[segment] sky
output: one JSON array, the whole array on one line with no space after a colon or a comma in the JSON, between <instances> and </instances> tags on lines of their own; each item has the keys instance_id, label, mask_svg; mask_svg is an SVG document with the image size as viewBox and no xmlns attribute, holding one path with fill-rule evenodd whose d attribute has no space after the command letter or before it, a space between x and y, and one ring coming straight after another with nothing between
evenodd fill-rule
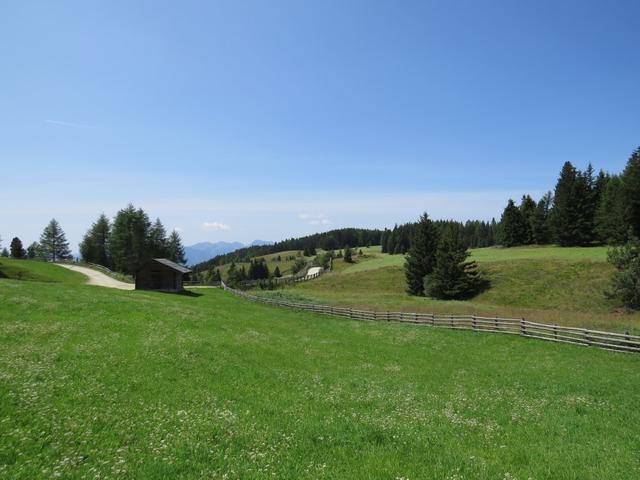
<instances>
[{"instance_id":1,"label":"sky","mask_svg":"<svg viewBox=\"0 0 640 480\"><path fill-rule=\"evenodd\" d=\"M102 211L111 217L130 202L162 220L168 229L178 229L187 245L201 241L277 240L342 227L387 227L416 219L425 210L434 218L498 220L507 199L529 193L537 198L552 187L565 160L618 173L640 141L640 54L637 31L639 1L334 1L54 1L4 0L0 5L0 230L4 247L16 235L27 244L35 240L52 216L60 222L75 252L84 232Z\"/></svg>"}]
</instances>

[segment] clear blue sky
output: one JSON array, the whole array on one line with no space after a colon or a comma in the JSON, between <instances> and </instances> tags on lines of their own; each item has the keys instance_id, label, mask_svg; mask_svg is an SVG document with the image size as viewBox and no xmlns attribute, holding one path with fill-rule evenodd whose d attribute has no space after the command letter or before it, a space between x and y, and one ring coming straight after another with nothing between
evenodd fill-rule
<instances>
[{"instance_id":1,"label":"clear blue sky","mask_svg":"<svg viewBox=\"0 0 640 480\"><path fill-rule=\"evenodd\" d=\"M130 201L162 219L168 228L179 227L186 244L204 240L275 240L343 226L381 227L415 219L425 209L437 218L498 218L508 197L528 192L537 195L551 188L564 160L618 172L640 140L640 52L638 32L640 1L462 1L454 2L290 1L177 1L15 1L0 3L0 233L6 246L14 235L33 242L51 216L58 218L75 248L82 234L101 211L111 215Z\"/></svg>"}]
</instances>

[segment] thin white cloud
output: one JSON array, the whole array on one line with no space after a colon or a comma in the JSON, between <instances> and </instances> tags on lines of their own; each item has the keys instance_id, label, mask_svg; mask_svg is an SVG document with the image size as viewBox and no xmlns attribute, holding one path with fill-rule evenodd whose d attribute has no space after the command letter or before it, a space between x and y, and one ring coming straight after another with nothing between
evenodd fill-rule
<instances>
[{"instance_id":1,"label":"thin white cloud","mask_svg":"<svg viewBox=\"0 0 640 480\"><path fill-rule=\"evenodd\" d=\"M81 124L76 123L57 120L45 119L44 123L61 126L70 127L77 127L84 128L89 126Z\"/></svg>"},{"instance_id":2,"label":"thin white cloud","mask_svg":"<svg viewBox=\"0 0 640 480\"><path fill-rule=\"evenodd\" d=\"M298 218L304 221L308 224L314 226L327 225L331 224L331 222L326 214L322 213L315 214L305 213L298 214Z\"/></svg>"},{"instance_id":3,"label":"thin white cloud","mask_svg":"<svg viewBox=\"0 0 640 480\"><path fill-rule=\"evenodd\" d=\"M201 226L204 231L228 231L232 229L229 225L219 222L215 221L213 222L204 222Z\"/></svg>"},{"instance_id":4,"label":"thin white cloud","mask_svg":"<svg viewBox=\"0 0 640 480\"><path fill-rule=\"evenodd\" d=\"M173 230L179 233L183 232L183 229L179 227L174 227Z\"/></svg>"}]
</instances>

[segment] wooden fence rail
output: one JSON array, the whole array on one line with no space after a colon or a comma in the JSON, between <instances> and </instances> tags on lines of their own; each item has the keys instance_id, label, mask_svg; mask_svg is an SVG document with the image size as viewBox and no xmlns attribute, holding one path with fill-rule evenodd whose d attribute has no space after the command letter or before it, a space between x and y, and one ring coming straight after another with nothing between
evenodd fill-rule
<instances>
[{"instance_id":1,"label":"wooden fence rail","mask_svg":"<svg viewBox=\"0 0 640 480\"><path fill-rule=\"evenodd\" d=\"M520 318L509 318L487 317L472 315L443 315L426 313L367 311L344 307L288 301L253 295L249 293L231 288L222 282L223 289L235 295L251 301L265 304L366 321L377 321L398 322L461 330L467 330L518 335L529 338L586 346L596 347L621 352L640 353L640 336L634 335L585 329L581 328L545 324L533 322Z\"/></svg>"}]
</instances>

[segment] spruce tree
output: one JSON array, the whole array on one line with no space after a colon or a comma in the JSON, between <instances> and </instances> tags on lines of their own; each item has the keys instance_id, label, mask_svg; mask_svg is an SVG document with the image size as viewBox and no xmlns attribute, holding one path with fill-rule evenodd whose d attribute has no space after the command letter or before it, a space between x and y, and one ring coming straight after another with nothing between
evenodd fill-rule
<instances>
[{"instance_id":1,"label":"spruce tree","mask_svg":"<svg viewBox=\"0 0 640 480\"><path fill-rule=\"evenodd\" d=\"M0 254L1 257L5 257L5 258L9 257L9 252L6 247L4 248L3 248L1 253Z\"/></svg>"},{"instance_id":2,"label":"spruce tree","mask_svg":"<svg viewBox=\"0 0 640 480\"><path fill-rule=\"evenodd\" d=\"M38 256L39 252L39 244L36 242L34 242L28 246L27 251L27 258L30 259L34 259Z\"/></svg>"},{"instance_id":3,"label":"spruce tree","mask_svg":"<svg viewBox=\"0 0 640 480\"><path fill-rule=\"evenodd\" d=\"M14 237L10 244L10 254L12 258L18 259L22 259L26 256L26 252L23 247L23 245L21 241L18 237Z\"/></svg>"},{"instance_id":4,"label":"spruce tree","mask_svg":"<svg viewBox=\"0 0 640 480\"><path fill-rule=\"evenodd\" d=\"M280 271L279 266L276 266L274 270L273 276L277 278L283 277Z\"/></svg>"},{"instance_id":5,"label":"spruce tree","mask_svg":"<svg viewBox=\"0 0 640 480\"><path fill-rule=\"evenodd\" d=\"M529 195L523 195L520 206L519 208L523 218L523 244L529 245L534 243L533 224L533 221L537 205Z\"/></svg>"},{"instance_id":6,"label":"spruce tree","mask_svg":"<svg viewBox=\"0 0 640 480\"><path fill-rule=\"evenodd\" d=\"M154 258L170 258L169 244L169 240L167 237L166 231L160 219L158 217L149 229L149 238L148 240L149 244L150 256Z\"/></svg>"},{"instance_id":7,"label":"spruce tree","mask_svg":"<svg viewBox=\"0 0 640 480\"><path fill-rule=\"evenodd\" d=\"M632 154L622 174L623 190L623 200L625 207L625 220L631 228L633 233L636 237L640 237L640 146Z\"/></svg>"},{"instance_id":8,"label":"spruce tree","mask_svg":"<svg viewBox=\"0 0 640 480\"><path fill-rule=\"evenodd\" d=\"M520 209L515 204L512 199L509 199L502 216L500 224L501 228L501 242L504 247L512 247L524 244L527 233L527 229L523 215Z\"/></svg>"},{"instance_id":9,"label":"spruce tree","mask_svg":"<svg viewBox=\"0 0 640 480\"><path fill-rule=\"evenodd\" d=\"M55 261L70 259L71 255L66 237L58 222L53 218L45 228L40 238L40 250L43 258L48 261L57 262Z\"/></svg>"},{"instance_id":10,"label":"spruce tree","mask_svg":"<svg viewBox=\"0 0 640 480\"><path fill-rule=\"evenodd\" d=\"M614 245L618 245L626 242L629 226L625 220L625 203L623 185L622 179L619 176L615 175L609 178L602 193L595 217L595 228L598 239L605 244Z\"/></svg>"},{"instance_id":11,"label":"spruce tree","mask_svg":"<svg viewBox=\"0 0 640 480\"><path fill-rule=\"evenodd\" d=\"M116 270L124 273L135 274L142 264L150 258L150 254L148 240L149 230L151 225L147 214L141 209L136 209L131 203L125 208L117 212L114 220L109 244L111 256Z\"/></svg>"},{"instance_id":12,"label":"spruce tree","mask_svg":"<svg viewBox=\"0 0 640 480\"><path fill-rule=\"evenodd\" d=\"M411 246L407 254L405 266L405 274L407 285L407 293L420 296L424 295L424 277L431 274L435 266L435 257L438 240L438 231L426 212L420 218L419 222L415 227L411 241Z\"/></svg>"},{"instance_id":13,"label":"spruce tree","mask_svg":"<svg viewBox=\"0 0 640 480\"><path fill-rule=\"evenodd\" d=\"M555 239L562 246L582 246L590 244L594 237L594 223L595 207L593 189L593 170L590 166L584 173L577 171L570 162L566 162L563 167L554 192L554 203L552 211L552 220Z\"/></svg>"},{"instance_id":14,"label":"spruce tree","mask_svg":"<svg viewBox=\"0 0 640 480\"><path fill-rule=\"evenodd\" d=\"M112 268L112 263L109 248L109 244L111 232L111 225L109 220L103 212L92 225L85 235L80 245L80 253L83 261L102 265L108 268Z\"/></svg>"},{"instance_id":15,"label":"spruce tree","mask_svg":"<svg viewBox=\"0 0 640 480\"><path fill-rule=\"evenodd\" d=\"M552 200L552 195L550 191L539 200L536 206L531 222L531 229L533 237L533 243L540 245L549 244L552 240L552 235L549 217Z\"/></svg>"},{"instance_id":16,"label":"spruce tree","mask_svg":"<svg viewBox=\"0 0 640 480\"><path fill-rule=\"evenodd\" d=\"M186 264L185 252L180 235L176 230L173 230L169 237L167 244L167 248L168 258L172 261L181 264Z\"/></svg>"},{"instance_id":17,"label":"spruce tree","mask_svg":"<svg viewBox=\"0 0 640 480\"><path fill-rule=\"evenodd\" d=\"M459 226L454 225L448 225L441 234L436 253L436 263L432 273L425 277L424 282L426 294L431 297L441 299L463 299L471 297L479 291L486 283L479 271L476 262L466 260L470 254L463 242Z\"/></svg>"}]
</instances>

